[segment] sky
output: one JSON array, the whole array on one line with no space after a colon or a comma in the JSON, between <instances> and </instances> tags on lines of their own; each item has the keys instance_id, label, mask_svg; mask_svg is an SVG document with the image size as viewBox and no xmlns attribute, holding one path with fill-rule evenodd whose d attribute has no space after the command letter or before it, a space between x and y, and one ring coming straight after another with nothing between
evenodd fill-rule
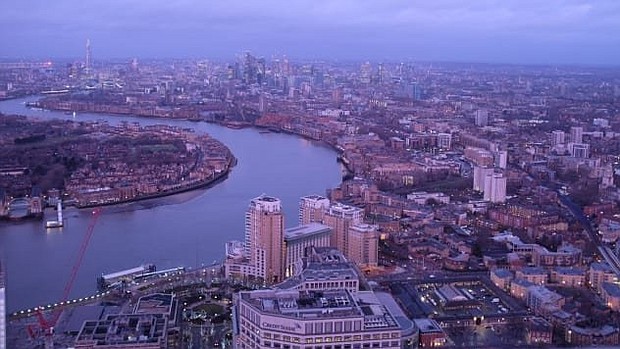
<instances>
[{"instance_id":1,"label":"sky","mask_svg":"<svg viewBox=\"0 0 620 349\"><path fill-rule=\"evenodd\" d=\"M3 0L0 6L0 57L15 59L71 58L84 56L86 38L90 39L94 58L194 58L231 59L237 54L247 51L266 58L285 55L292 58L387 61L439 61L538 64L620 65L620 0L287 0L52 0Z\"/></svg>"}]
</instances>

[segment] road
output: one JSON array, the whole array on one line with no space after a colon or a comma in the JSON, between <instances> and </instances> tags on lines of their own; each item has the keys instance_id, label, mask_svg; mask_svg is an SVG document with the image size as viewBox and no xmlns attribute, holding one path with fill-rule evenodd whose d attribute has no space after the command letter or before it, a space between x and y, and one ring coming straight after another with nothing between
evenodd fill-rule
<instances>
[{"instance_id":1,"label":"road","mask_svg":"<svg viewBox=\"0 0 620 349\"><path fill-rule=\"evenodd\" d=\"M201 326L197 325L190 325L190 331L191 337L190 348L193 349L201 349L205 348L201 329Z\"/></svg>"},{"instance_id":2,"label":"road","mask_svg":"<svg viewBox=\"0 0 620 349\"><path fill-rule=\"evenodd\" d=\"M569 196L561 194L559 190L555 189L559 196L560 200L564 206L568 208L574 218L578 220L584 228L597 248L601 255L616 274L620 274L620 261L613 251L600 240L595 229L592 226L591 222L585 215L582 209L575 203L571 200Z\"/></svg>"}]
</instances>

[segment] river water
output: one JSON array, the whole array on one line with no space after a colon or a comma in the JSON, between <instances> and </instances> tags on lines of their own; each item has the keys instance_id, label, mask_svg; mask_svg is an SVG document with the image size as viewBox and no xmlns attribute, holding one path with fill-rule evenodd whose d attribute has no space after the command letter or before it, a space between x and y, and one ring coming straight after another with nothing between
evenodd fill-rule
<instances>
[{"instance_id":1,"label":"river water","mask_svg":"<svg viewBox=\"0 0 620 349\"><path fill-rule=\"evenodd\" d=\"M251 199L263 193L281 198L285 215L285 226L290 227L298 224L298 203L301 196L312 194L324 194L326 189L337 185L341 179L341 167L336 161L336 153L327 147L290 135L275 133L262 133L254 129L235 130L212 124L87 113L76 115L75 121L103 120L115 125L122 121L137 122L142 125L165 124L191 128L199 132L206 132L227 145L238 159L238 163L225 181L209 188L157 199L103 208L73 287L70 298L88 295L96 292L96 277L102 274L133 267L145 263L154 263L159 270L178 266L199 267L223 259L225 242L232 239L243 240L244 214ZM69 208L65 210L65 226L61 229L46 231L43 221L12 223L0 223L0 254L4 259L7 271L7 306L9 312L58 301L68 280L84 235L91 219L91 210ZM0 102L0 113L25 115L42 119L58 118L69 119L73 117L62 112L34 110L25 107L24 103L37 98L31 97ZM55 219L55 211L46 210L46 219Z\"/></svg>"}]
</instances>

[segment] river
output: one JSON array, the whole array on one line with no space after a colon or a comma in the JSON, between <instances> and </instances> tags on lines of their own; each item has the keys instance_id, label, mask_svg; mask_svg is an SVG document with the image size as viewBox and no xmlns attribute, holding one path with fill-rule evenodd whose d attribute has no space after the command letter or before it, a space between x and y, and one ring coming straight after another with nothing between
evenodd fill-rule
<instances>
[{"instance_id":1,"label":"river","mask_svg":"<svg viewBox=\"0 0 620 349\"><path fill-rule=\"evenodd\" d=\"M243 240L244 214L251 199L264 193L282 199L286 227L297 226L299 197L310 194L324 194L326 189L338 185L341 179L341 167L336 161L336 153L325 146L294 136L277 133L261 133L255 129L235 130L207 123L85 113L76 115L75 121L104 120L113 125L122 121L137 122L142 125L165 124L189 128L208 133L228 146L239 161L227 179L213 187L167 197L103 208L73 287L70 298L85 296L96 292L96 277L103 274L153 262L159 270L178 266L197 267L222 260L225 242L232 239ZM7 307L9 312L59 301L91 219L91 210L68 208L65 212L65 226L60 230L45 231L44 221L0 223L0 254L4 259L7 271ZM62 112L34 110L25 107L24 102L36 100L36 96L0 102L0 113L24 115L41 119L74 119ZM55 211L46 210L46 218L55 218Z\"/></svg>"}]
</instances>

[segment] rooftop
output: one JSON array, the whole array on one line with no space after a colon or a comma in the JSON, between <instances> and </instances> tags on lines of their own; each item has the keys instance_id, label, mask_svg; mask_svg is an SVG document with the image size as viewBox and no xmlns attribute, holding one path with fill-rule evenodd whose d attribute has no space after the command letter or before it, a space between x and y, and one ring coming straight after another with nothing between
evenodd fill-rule
<instances>
[{"instance_id":1,"label":"rooftop","mask_svg":"<svg viewBox=\"0 0 620 349\"><path fill-rule=\"evenodd\" d=\"M122 314L118 315L109 315L105 320L85 321L76 340L76 344L95 342L95 346L104 346L140 344L151 343L162 343L166 340L167 324L166 317L160 314Z\"/></svg>"},{"instance_id":2,"label":"rooftop","mask_svg":"<svg viewBox=\"0 0 620 349\"><path fill-rule=\"evenodd\" d=\"M339 250L331 247L311 247L308 251L310 255L304 259L304 263L302 271L297 275L289 278L274 287L281 289L292 289L297 287L304 282L313 281L354 280L358 281L358 288L361 281L359 273L355 266L346 259Z\"/></svg>"},{"instance_id":3,"label":"rooftop","mask_svg":"<svg viewBox=\"0 0 620 349\"><path fill-rule=\"evenodd\" d=\"M358 273L353 264L346 259L339 250L329 247L325 247L323 248L313 248L315 253L306 261L302 276L305 280L318 280L341 279L359 279Z\"/></svg>"},{"instance_id":4,"label":"rooftop","mask_svg":"<svg viewBox=\"0 0 620 349\"><path fill-rule=\"evenodd\" d=\"M315 235L323 234L327 232L331 232L331 228L325 225L318 223L309 223L311 224L302 225L291 228L285 229L284 235L285 241L291 241Z\"/></svg>"},{"instance_id":5,"label":"rooftop","mask_svg":"<svg viewBox=\"0 0 620 349\"><path fill-rule=\"evenodd\" d=\"M510 278L514 276L512 272L510 270L504 269L498 269L500 268L493 270L493 273L498 277L503 279L504 278Z\"/></svg>"},{"instance_id":6,"label":"rooftop","mask_svg":"<svg viewBox=\"0 0 620 349\"><path fill-rule=\"evenodd\" d=\"M584 328L573 325L574 326L570 326L570 330L577 333L582 335L601 336L606 336L611 335L618 332L618 328L607 325L601 327L593 328Z\"/></svg>"},{"instance_id":7,"label":"rooftop","mask_svg":"<svg viewBox=\"0 0 620 349\"><path fill-rule=\"evenodd\" d=\"M608 264L604 263L594 262L590 264L590 268L596 271L609 272L613 272L611 268Z\"/></svg>"},{"instance_id":8,"label":"rooftop","mask_svg":"<svg viewBox=\"0 0 620 349\"><path fill-rule=\"evenodd\" d=\"M526 275L547 275L547 273L543 268L539 267L526 267L522 268L521 272Z\"/></svg>"},{"instance_id":9,"label":"rooftop","mask_svg":"<svg viewBox=\"0 0 620 349\"><path fill-rule=\"evenodd\" d=\"M604 282L602 285L603 290L608 294L611 296L616 297L620 297L620 285L614 283Z\"/></svg>"},{"instance_id":10,"label":"rooftop","mask_svg":"<svg viewBox=\"0 0 620 349\"><path fill-rule=\"evenodd\" d=\"M362 211L362 209L354 206L351 206L340 203L334 203L330 206L329 211L330 214L331 212L344 214Z\"/></svg>"},{"instance_id":11,"label":"rooftop","mask_svg":"<svg viewBox=\"0 0 620 349\"><path fill-rule=\"evenodd\" d=\"M420 333L439 333L443 332L441 328L438 323L434 320L432 319L421 318L417 319L413 319L413 321L418 329L419 329Z\"/></svg>"},{"instance_id":12,"label":"rooftop","mask_svg":"<svg viewBox=\"0 0 620 349\"><path fill-rule=\"evenodd\" d=\"M258 310L265 313L277 314L293 318L343 317L358 316L362 315L361 309L357 307L350 294L344 290L335 290L318 292L312 291L282 290L260 290L262 291L246 292L240 293L240 297L249 303Z\"/></svg>"},{"instance_id":13,"label":"rooftop","mask_svg":"<svg viewBox=\"0 0 620 349\"><path fill-rule=\"evenodd\" d=\"M242 292L239 295L241 299L262 313L279 315L285 317L300 319L314 320L322 318L348 318L355 317L363 319L363 330L369 330L380 328L400 328L399 323L379 298L371 291L360 292L355 297L346 290L307 291L289 290L258 290L260 291ZM404 318L400 321L405 323Z\"/></svg>"},{"instance_id":14,"label":"rooftop","mask_svg":"<svg viewBox=\"0 0 620 349\"><path fill-rule=\"evenodd\" d=\"M467 300L467 296L466 298L461 291L457 289L454 285L448 284L441 286L438 290L439 295L441 295L443 299L444 297L445 302L456 301L462 301Z\"/></svg>"},{"instance_id":15,"label":"rooftop","mask_svg":"<svg viewBox=\"0 0 620 349\"><path fill-rule=\"evenodd\" d=\"M176 310L176 306L175 297L170 294L166 294L156 293L141 297L135 305L133 313L136 314L156 314L167 315L171 320L175 321Z\"/></svg>"},{"instance_id":16,"label":"rooftop","mask_svg":"<svg viewBox=\"0 0 620 349\"><path fill-rule=\"evenodd\" d=\"M532 286L528 288L530 294L546 303L555 303L561 300L563 297L559 294L543 286Z\"/></svg>"},{"instance_id":17,"label":"rooftop","mask_svg":"<svg viewBox=\"0 0 620 349\"><path fill-rule=\"evenodd\" d=\"M530 320L529 327L530 329L539 330L543 330L547 331L548 329L549 331L552 329L552 325L547 321L543 318L539 317L532 317Z\"/></svg>"},{"instance_id":18,"label":"rooftop","mask_svg":"<svg viewBox=\"0 0 620 349\"><path fill-rule=\"evenodd\" d=\"M319 195L313 194L314 195L310 195L302 197L302 199L315 200L328 200L324 197Z\"/></svg>"},{"instance_id":19,"label":"rooftop","mask_svg":"<svg viewBox=\"0 0 620 349\"><path fill-rule=\"evenodd\" d=\"M564 267L556 267L555 269L556 273L562 274L564 275L583 276L585 275L585 270L581 269L582 268Z\"/></svg>"},{"instance_id":20,"label":"rooftop","mask_svg":"<svg viewBox=\"0 0 620 349\"><path fill-rule=\"evenodd\" d=\"M84 306L73 308L68 309L66 315L66 321L63 322L61 328L55 330L59 330L64 333L78 333L82 327L85 321L92 320L98 320L102 318L106 307L99 305L90 305L88 306Z\"/></svg>"},{"instance_id":21,"label":"rooftop","mask_svg":"<svg viewBox=\"0 0 620 349\"><path fill-rule=\"evenodd\" d=\"M269 196L263 195L254 199L258 201L269 202L278 202L279 200L279 199Z\"/></svg>"},{"instance_id":22,"label":"rooftop","mask_svg":"<svg viewBox=\"0 0 620 349\"><path fill-rule=\"evenodd\" d=\"M511 283L514 284L528 288L527 287L533 286L535 285L531 282L524 279L517 279L519 278L512 280Z\"/></svg>"},{"instance_id":23,"label":"rooftop","mask_svg":"<svg viewBox=\"0 0 620 349\"><path fill-rule=\"evenodd\" d=\"M402 332L406 335L415 331L415 327L413 321L405 314L392 295L388 293L380 292L375 292L375 295L382 305L383 304L395 319L399 325Z\"/></svg>"}]
</instances>

